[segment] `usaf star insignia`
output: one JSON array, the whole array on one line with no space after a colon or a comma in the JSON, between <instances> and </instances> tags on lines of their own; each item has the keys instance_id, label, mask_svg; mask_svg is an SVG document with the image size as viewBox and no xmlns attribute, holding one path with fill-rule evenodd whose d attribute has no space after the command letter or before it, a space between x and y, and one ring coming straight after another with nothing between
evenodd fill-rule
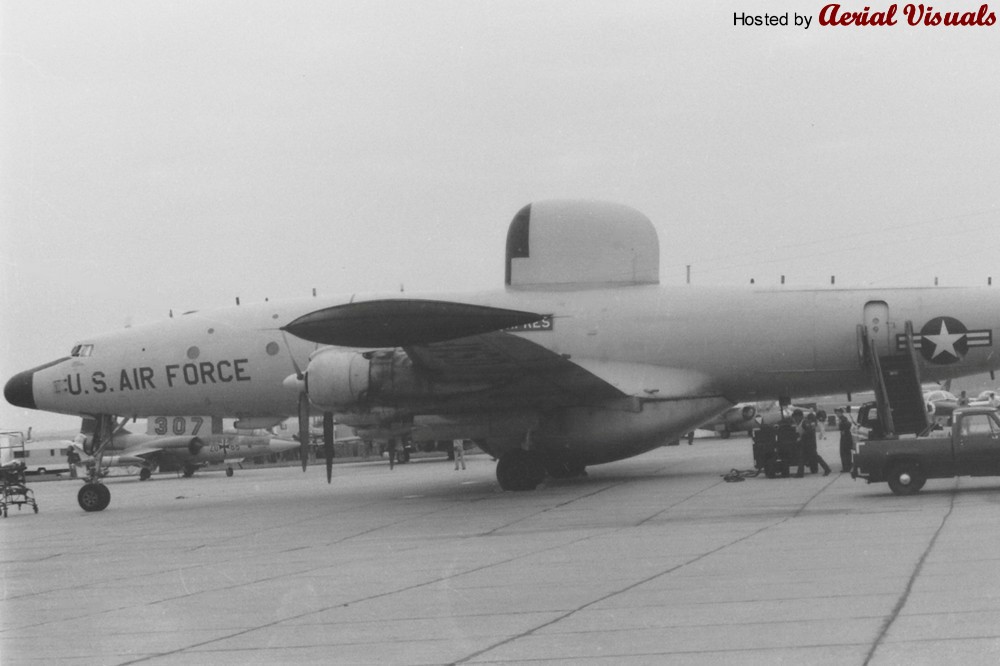
<instances>
[{"instance_id":1,"label":"usaf star insignia","mask_svg":"<svg viewBox=\"0 0 1000 666\"><path fill-rule=\"evenodd\" d=\"M963 323L952 317L940 316L932 319L923 326L919 334L913 336L914 347L919 350L925 361L937 364L948 364L957 362L965 356L970 348L992 346L992 329L968 330ZM906 349L905 335L897 335L897 350Z\"/></svg>"}]
</instances>

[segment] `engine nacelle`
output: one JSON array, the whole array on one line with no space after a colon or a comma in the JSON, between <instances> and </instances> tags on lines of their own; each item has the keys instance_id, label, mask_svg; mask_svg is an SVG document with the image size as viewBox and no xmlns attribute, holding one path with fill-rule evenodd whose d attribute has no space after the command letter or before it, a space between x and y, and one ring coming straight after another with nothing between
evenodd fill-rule
<instances>
[{"instance_id":1,"label":"engine nacelle","mask_svg":"<svg viewBox=\"0 0 1000 666\"><path fill-rule=\"evenodd\" d=\"M363 401L368 394L370 387L370 361L363 353L346 351L335 349L324 349L317 352L311 357L306 373L306 390L312 403L325 409L343 409Z\"/></svg>"},{"instance_id":2,"label":"engine nacelle","mask_svg":"<svg viewBox=\"0 0 1000 666\"><path fill-rule=\"evenodd\" d=\"M372 406L391 404L396 398L407 398L431 393L431 387L417 377L408 356L400 350L382 350L362 353L335 348L320 349L312 355L306 373L306 390L312 403L319 408L332 411L347 411L358 408L366 409Z\"/></svg>"}]
</instances>

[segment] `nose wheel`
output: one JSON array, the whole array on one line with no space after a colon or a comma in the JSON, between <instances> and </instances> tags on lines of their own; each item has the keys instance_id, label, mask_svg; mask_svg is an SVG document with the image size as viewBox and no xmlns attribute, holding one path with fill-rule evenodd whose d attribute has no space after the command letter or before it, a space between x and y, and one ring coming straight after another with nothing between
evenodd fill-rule
<instances>
[{"instance_id":1,"label":"nose wheel","mask_svg":"<svg viewBox=\"0 0 1000 666\"><path fill-rule=\"evenodd\" d=\"M102 483L87 482L83 485L78 493L78 503L84 511L91 512L102 511L109 505L111 497L110 490Z\"/></svg>"}]
</instances>

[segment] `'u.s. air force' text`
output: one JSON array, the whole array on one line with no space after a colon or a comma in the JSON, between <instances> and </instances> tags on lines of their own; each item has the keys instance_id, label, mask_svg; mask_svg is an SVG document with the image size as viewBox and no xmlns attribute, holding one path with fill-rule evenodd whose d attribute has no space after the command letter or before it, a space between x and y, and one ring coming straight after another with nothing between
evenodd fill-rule
<instances>
[{"instance_id":1,"label":"'u.s. air force' text","mask_svg":"<svg viewBox=\"0 0 1000 666\"><path fill-rule=\"evenodd\" d=\"M171 388L184 385L191 386L235 382L252 381L246 367L249 359L235 359L214 362L208 361L180 364L168 364L159 370L149 366L124 368L116 372L93 371L88 378L78 373L67 374L65 378L56 381L55 392L67 391L73 395L96 393L96 394L157 389L159 387Z\"/></svg>"}]
</instances>

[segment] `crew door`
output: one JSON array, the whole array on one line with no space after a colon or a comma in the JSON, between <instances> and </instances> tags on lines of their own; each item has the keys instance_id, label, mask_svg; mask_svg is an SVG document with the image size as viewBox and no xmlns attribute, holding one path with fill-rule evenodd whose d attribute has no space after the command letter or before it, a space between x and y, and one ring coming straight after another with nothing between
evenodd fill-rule
<instances>
[{"instance_id":1,"label":"crew door","mask_svg":"<svg viewBox=\"0 0 1000 666\"><path fill-rule=\"evenodd\" d=\"M895 347L892 343L892 335L889 324L889 308L887 303L883 301L868 301L864 307L864 323L868 330L869 339L874 348L874 351L879 357L895 353Z\"/></svg>"}]
</instances>

